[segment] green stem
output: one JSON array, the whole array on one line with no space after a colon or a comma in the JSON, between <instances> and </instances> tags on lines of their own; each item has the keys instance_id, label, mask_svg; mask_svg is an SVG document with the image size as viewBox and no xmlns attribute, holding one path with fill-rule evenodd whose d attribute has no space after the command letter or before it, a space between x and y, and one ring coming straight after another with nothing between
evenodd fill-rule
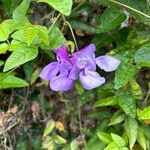
<instances>
[{"instance_id":1,"label":"green stem","mask_svg":"<svg viewBox=\"0 0 150 150\"><path fill-rule=\"evenodd\" d=\"M82 127L82 123L81 120L82 122L81 117L81 111L79 105L78 107L78 116L79 124L80 134L83 135Z\"/></svg>"},{"instance_id":2,"label":"green stem","mask_svg":"<svg viewBox=\"0 0 150 150\"><path fill-rule=\"evenodd\" d=\"M79 5L72 10L72 12L76 11L86 0L83 0L83 1L79 3Z\"/></svg>"},{"instance_id":3,"label":"green stem","mask_svg":"<svg viewBox=\"0 0 150 150\"><path fill-rule=\"evenodd\" d=\"M51 31L53 27L61 15L62 14L58 14L58 15L52 24L49 29L49 31Z\"/></svg>"},{"instance_id":4,"label":"green stem","mask_svg":"<svg viewBox=\"0 0 150 150\"><path fill-rule=\"evenodd\" d=\"M68 26L70 30L75 44L77 51L79 50L75 36L72 28L69 22L67 21L66 20L63 14L62 16L64 23L66 23Z\"/></svg>"},{"instance_id":5,"label":"green stem","mask_svg":"<svg viewBox=\"0 0 150 150\"><path fill-rule=\"evenodd\" d=\"M79 103L78 105L78 113L79 127L81 136L83 136L82 122L81 115L81 110L79 106ZM84 146L85 150L87 150L86 142L84 138Z\"/></svg>"},{"instance_id":6,"label":"green stem","mask_svg":"<svg viewBox=\"0 0 150 150\"><path fill-rule=\"evenodd\" d=\"M119 5L131 10L140 14L150 19L150 16L140 11L129 6L122 3L118 2L114 0L108 0L111 2Z\"/></svg>"},{"instance_id":7,"label":"green stem","mask_svg":"<svg viewBox=\"0 0 150 150\"><path fill-rule=\"evenodd\" d=\"M77 51L79 50L77 44L75 36L72 28L69 22L67 21L64 22L69 26L67 27L69 27L74 41Z\"/></svg>"}]
</instances>

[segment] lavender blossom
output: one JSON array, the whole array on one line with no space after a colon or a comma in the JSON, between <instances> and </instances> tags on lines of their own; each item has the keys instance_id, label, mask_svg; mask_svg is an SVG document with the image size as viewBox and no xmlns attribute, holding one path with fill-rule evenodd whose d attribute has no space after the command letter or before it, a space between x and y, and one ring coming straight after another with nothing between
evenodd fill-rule
<instances>
[{"instance_id":1,"label":"lavender blossom","mask_svg":"<svg viewBox=\"0 0 150 150\"><path fill-rule=\"evenodd\" d=\"M73 53L70 59L67 53L67 51L65 46L61 47L55 51L57 56L57 62L53 62L46 66L42 71L40 75L42 79L49 80L50 82L50 87L55 91L66 91L72 88L75 80L79 79L84 88L88 90L98 87L105 83L105 78L100 76L98 72L96 72L96 65L102 69L107 72L110 72L116 70L120 63L120 61L110 56L100 56L96 58L95 55L95 49L96 49L94 44L91 44L77 52Z\"/></svg>"},{"instance_id":2,"label":"lavender blossom","mask_svg":"<svg viewBox=\"0 0 150 150\"><path fill-rule=\"evenodd\" d=\"M44 68L39 76L43 79L50 81L50 88L55 91L66 91L72 88L73 86L74 80L70 79L68 76L73 66L67 53L66 48L67 47L63 46L56 50L57 58L57 62L53 62L44 67Z\"/></svg>"}]
</instances>

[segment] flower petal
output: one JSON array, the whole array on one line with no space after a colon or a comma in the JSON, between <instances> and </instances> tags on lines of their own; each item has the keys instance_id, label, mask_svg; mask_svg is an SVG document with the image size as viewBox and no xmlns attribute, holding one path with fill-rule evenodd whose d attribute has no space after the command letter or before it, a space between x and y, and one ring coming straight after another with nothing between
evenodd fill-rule
<instances>
[{"instance_id":1,"label":"flower petal","mask_svg":"<svg viewBox=\"0 0 150 150\"><path fill-rule=\"evenodd\" d=\"M70 78L74 80L77 80L80 72L86 68L92 71L95 71L96 69L96 65L95 60L93 60L89 57L79 57L77 61L74 65L70 72L69 77Z\"/></svg>"},{"instance_id":2,"label":"flower petal","mask_svg":"<svg viewBox=\"0 0 150 150\"><path fill-rule=\"evenodd\" d=\"M56 62L53 62L44 67L40 74L40 77L45 80L51 80L52 77L56 76L56 75L59 71L59 67L60 63Z\"/></svg>"},{"instance_id":3,"label":"flower petal","mask_svg":"<svg viewBox=\"0 0 150 150\"><path fill-rule=\"evenodd\" d=\"M113 57L109 56L100 56L95 59L96 61L96 63L99 67L107 72L110 72L116 70L119 65L121 62L117 59Z\"/></svg>"},{"instance_id":4,"label":"flower petal","mask_svg":"<svg viewBox=\"0 0 150 150\"><path fill-rule=\"evenodd\" d=\"M89 57L79 57L77 61L77 64L76 64L78 68L82 69L87 68L90 70L95 71L96 69L96 65L95 60L94 60Z\"/></svg>"},{"instance_id":5,"label":"flower petal","mask_svg":"<svg viewBox=\"0 0 150 150\"><path fill-rule=\"evenodd\" d=\"M68 55L66 46L62 45L64 46L62 46L55 51L56 52L58 61L65 62L70 62L70 59Z\"/></svg>"},{"instance_id":6,"label":"flower petal","mask_svg":"<svg viewBox=\"0 0 150 150\"><path fill-rule=\"evenodd\" d=\"M85 89L90 90L97 87L101 86L104 82L105 84L105 78L100 76L97 72L88 70L86 70L82 71L79 75L79 78L81 83Z\"/></svg>"},{"instance_id":7,"label":"flower petal","mask_svg":"<svg viewBox=\"0 0 150 150\"><path fill-rule=\"evenodd\" d=\"M95 54L94 53L96 49L95 45L93 44L91 44L85 47L79 51L73 54L74 55L72 56L77 55L81 57L84 57L89 56L87 57L95 58Z\"/></svg>"},{"instance_id":8,"label":"flower petal","mask_svg":"<svg viewBox=\"0 0 150 150\"><path fill-rule=\"evenodd\" d=\"M75 65L74 65L69 74L69 78L73 80L77 80L80 72L82 70L80 69Z\"/></svg>"},{"instance_id":9,"label":"flower petal","mask_svg":"<svg viewBox=\"0 0 150 150\"><path fill-rule=\"evenodd\" d=\"M95 60L91 59L92 58L87 57L87 64L86 68L87 68L92 71L96 71L96 64Z\"/></svg>"},{"instance_id":10,"label":"flower petal","mask_svg":"<svg viewBox=\"0 0 150 150\"><path fill-rule=\"evenodd\" d=\"M64 62L62 62L61 64L60 62L59 69L60 74L64 74L68 75L69 73L72 68L72 64Z\"/></svg>"},{"instance_id":11,"label":"flower petal","mask_svg":"<svg viewBox=\"0 0 150 150\"><path fill-rule=\"evenodd\" d=\"M67 75L61 75L61 74L55 78L52 79L50 83L50 88L55 91L66 91L72 88L73 86L74 81L66 76Z\"/></svg>"}]
</instances>

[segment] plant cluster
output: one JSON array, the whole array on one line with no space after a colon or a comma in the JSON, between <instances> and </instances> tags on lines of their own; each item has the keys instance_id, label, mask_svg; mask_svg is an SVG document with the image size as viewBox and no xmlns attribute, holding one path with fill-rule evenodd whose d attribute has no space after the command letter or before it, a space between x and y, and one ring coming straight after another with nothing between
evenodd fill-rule
<instances>
[{"instance_id":1,"label":"plant cluster","mask_svg":"<svg viewBox=\"0 0 150 150\"><path fill-rule=\"evenodd\" d=\"M150 150L150 44L150 0L61 0L0 0L0 94L0 149L9 150L29 150L27 149L40 150L44 149L53 150L130 150Z\"/></svg>"}]
</instances>

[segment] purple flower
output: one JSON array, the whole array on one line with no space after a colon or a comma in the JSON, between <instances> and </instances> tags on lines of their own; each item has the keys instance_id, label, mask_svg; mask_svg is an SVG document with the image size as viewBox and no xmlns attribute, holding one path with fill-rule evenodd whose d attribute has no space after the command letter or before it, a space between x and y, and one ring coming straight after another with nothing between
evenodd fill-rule
<instances>
[{"instance_id":1,"label":"purple flower","mask_svg":"<svg viewBox=\"0 0 150 150\"><path fill-rule=\"evenodd\" d=\"M40 75L40 77L46 80L50 81L50 88L54 90L55 91L66 91L72 88L73 86L74 80L73 80L68 77L71 70L73 66L67 53L66 48L67 47L63 46L61 47L55 51L57 55L57 62L53 62L44 67Z\"/></svg>"},{"instance_id":2,"label":"purple flower","mask_svg":"<svg viewBox=\"0 0 150 150\"><path fill-rule=\"evenodd\" d=\"M73 53L70 59L67 53L67 51L65 46L61 47L55 51L57 56L57 62L53 62L46 66L42 71L40 76L44 79L50 81L50 88L56 91L66 91L72 88L75 80L79 79L81 83L85 89L90 90L99 86L100 86L105 83L105 78L100 76L96 71L96 65L107 72L113 71L116 70L120 63L120 61L110 56L100 56L96 58L95 55L95 49L96 49L94 44L91 44L77 52Z\"/></svg>"}]
</instances>

